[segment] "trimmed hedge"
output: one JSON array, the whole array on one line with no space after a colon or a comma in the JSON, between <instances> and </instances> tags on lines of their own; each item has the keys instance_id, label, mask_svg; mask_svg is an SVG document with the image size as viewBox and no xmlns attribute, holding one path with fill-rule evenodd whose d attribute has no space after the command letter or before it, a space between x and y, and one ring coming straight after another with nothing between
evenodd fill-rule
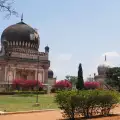
<instances>
[{"instance_id":1,"label":"trimmed hedge","mask_svg":"<svg viewBox=\"0 0 120 120\"><path fill-rule=\"evenodd\" d=\"M29 94L38 94L36 93L41 94L47 94L47 91L37 91L39 92L35 91L16 91L14 92L0 92L0 95L16 95Z\"/></svg>"},{"instance_id":2,"label":"trimmed hedge","mask_svg":"<svg viewBox=\"0 0 120 120\"><path fill-rule=\"evenodd\" d=\"M64 117L66 117L72 120L74 120L76 116L77 117L82 116L86 118L89 118L97 115L101 115L105 116L110 114L110 110L114 108L117 103L119 103L120 99L120 95L119 93L114 91L96 90L84 90L82 91L61 91L56 94L55 99L56 103L58 104L60 109L64 111L63 113Z\"/></svg>"}]
</instances>

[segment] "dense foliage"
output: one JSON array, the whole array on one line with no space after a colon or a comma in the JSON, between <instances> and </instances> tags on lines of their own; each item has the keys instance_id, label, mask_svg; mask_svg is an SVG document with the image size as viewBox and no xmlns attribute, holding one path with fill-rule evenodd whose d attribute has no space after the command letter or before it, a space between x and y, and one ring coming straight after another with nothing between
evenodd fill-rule
<instances>
[{"instance_id":1,"label":"dense foliage","mask_svg":"<svg viewBox=\"0 0 120 120\"><path fill-rule=\"evenodd\" d=\"M12 84L13 82L13 88L19 90L20 88L25 89L32 89L32 90L36 87L40 88L39 89L43 87L42 83L39 82L41 81L33 80L25 80L15 79L17 80L13 80Z\"/></svg>"},{"instance_id":2,"label":"dense foliage","mask_svg":"<svg viewBox=\"0 0 120 120\"><path fill-rule=\"evenodd\" d=\"M60 109L64 111L63 112L64 117L66 117L72 120L74 120L75 117L78 117L82 115L82 116L87 118L92 117L96 115L108 115L110 114L110 110L115 107L116 104L119 103L120 97L119 93L114 91L96 90L83 90L79 91L61 91L56 94L55 99L56 103L58 104Z\"/></svg>"},{"instance_id":3,"label":"dense foliage","mask_svg":"<svg viewBox=\"0 0 120 120\"><path fill-rule=\"evenodd\" d=\"M82 64L79 64L78 73L78 80L76 86L77 89L80 90L84 89L84 84L83 75Z\"/></svg>"},{"instance_id":4,"label":"dense foliage","mask_svg":"<svg viewBox=\"0 0 120 120\"><path fill-rule=\"evenodd\" d=\"M120 92L120 67L116 67L112 68L109 68L106 73L106 77L107 77L105 81L108 85L116 89Z\"/></svg>"},{"instance_id":5,"label":"dense foliage","mask_svg":"<svg viewBox=\"0 0 120 120\"><path fill-rule=\"evenodd\" d=\"M68 75L66 76L66 80L70 81L70 82L72 85L72 87L75 87L77 82L77 78L78 79L76 76L72 76Z\"/></svg>"},{"instance_id":6,"label":"dense foliage","mask_svg":"<svg viewBox=\"0 0 120 120\"><path fill-rule=\"evenodd\" d=\"M85 89L96 89L100 87L100 83L98 82L93 81L95 82L88 82L88 81L84 83Z\"/></svg>"},{"instance_id":7,"label":"dense foliage","mask_svg":"<svg viewBox=\"0 0 120 120\"><path fill-rule=\"evenodd\" d=\"M71 89L72 88L72 84L67 80L60 80L62 81L58 81L54 84L56 85L54 86L56 90Z\"/></svg>"}]
</instances>

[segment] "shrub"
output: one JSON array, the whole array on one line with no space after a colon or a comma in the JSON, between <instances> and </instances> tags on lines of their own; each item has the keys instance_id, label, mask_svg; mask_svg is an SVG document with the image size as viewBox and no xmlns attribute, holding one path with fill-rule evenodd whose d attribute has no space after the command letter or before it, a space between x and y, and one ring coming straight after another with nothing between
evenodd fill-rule
<instances>
[{"instance_id":1,"label":"shrub","mask_svg":"<svg viewBox=\"0 0 120 120\"><path fill-rule=\"evenodd\" d=\"M96 89L100 87L100 83L98 82L85 82L84 85L86 89Z\"/></svg>"},{"instance_id":2,"label":"shrub","mask_svg":"<svg viewBox=\"0 0 120 120\"><path fill-rule=\"evenodd\" d=\"M76 106L77 108L76 104L77 106L76 102L72 101L74 100L72 99L71 98L77 95L76 91L61 91L60 93L59 91L55 97L55 101L58 103L60 109L64 111L64 115L68 117L69 118L73 119L75 115L74 116L75 110Z\"/></svg>"},{"instance_id":3,"label":"shrub","mask_svg":"<svg viewBox=\"0 0 120 120\"><path fill-rule=\"evenodd\" d=\"M110 110L114 107L116 107L113 105L115 105L119 102L120 98L120 94L114 91L107 91L101 90L103 91L97 90L84 90L82 91L61 91L56 94L55 99L56 103L58 104L60 109L64 111L63 114L64 116L69 118L73 120L77 115L77 117L81 115L85 117L86 118L92 117L96 115L108 115L110 114Z\"/></svg>"},{"instance_id":4,"label":"shrub","mask_svg":"<svg viewBox=\"0 0 120 120\"><path fill-rule=\"evenodd\" d=\"M51 93L55 93L56 91L57 90L53 87L51 90Z\"/></svg>"},{"instance_id":5,"label":"shrub","mask_svg":"<svg viewBox=\"0 0 120 120\"><path fill-rule=\"evenodd\" d=\"M62 80L57 82L56 82L54 87L55 87L56 90L71 89L72 88L72 84L67 80Z\"/></svg>"}]
</instances>

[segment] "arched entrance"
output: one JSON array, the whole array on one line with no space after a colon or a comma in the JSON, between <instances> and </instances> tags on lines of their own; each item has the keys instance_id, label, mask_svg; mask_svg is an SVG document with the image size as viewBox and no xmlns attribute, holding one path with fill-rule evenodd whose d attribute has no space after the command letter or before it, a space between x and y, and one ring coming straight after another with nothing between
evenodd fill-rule
<instances>
[{"instance_id":1,"label":"arched entrance","mask_svg":"<svg viewBox=\"0 0 120 120\"><path fill-rule=\"evenodd\" d=\"M35 78L35 71L31 70L27 70L23 69L25 70L21 69L22 70L18 69L17 68L16 77L18 79L30 80L34 80Z\"/></svg>"}]
</instances>

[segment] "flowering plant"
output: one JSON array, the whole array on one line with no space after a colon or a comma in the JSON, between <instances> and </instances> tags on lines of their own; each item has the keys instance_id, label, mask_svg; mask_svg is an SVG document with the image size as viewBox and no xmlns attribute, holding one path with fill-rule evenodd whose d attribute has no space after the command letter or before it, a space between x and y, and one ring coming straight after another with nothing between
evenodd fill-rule
<instances>
[{"instance_id":1,"label":"flowering plant","mask_svg":"<svg viewBox=\"0 0 120 120\"><path fill-rule=\"evenodd\" d=\"M98 82L85 82L84 85L86 89L96 89L100 87L100 83Z\"/></svg>"},{"instance_id":2,"label":"flowering plant","mask_svg":"<svg viewBox=\"0 0 120 120\"><path fill-rule=\"evenodd\" d=\"M20 79L17 79L13 80L12 84L13 82L13 87L16 88L20 87L25 88L31 88L29 87L33 88L37 86L38 84L39 88L42 88L43 86L41 82L36 80L28 80Z\"/></svg>"},{"instance_id":3,"label":"flowering plant","mask_svg":"<svg viewBox=\"0 0 120 120\"><path fill-rule=\"evenodd\" d=\"M58 89L59 89L72 88L72 84L67 80L60 80L62 81L58 81L56 82L54 87Z\"/></svg>"}]
</instances>

